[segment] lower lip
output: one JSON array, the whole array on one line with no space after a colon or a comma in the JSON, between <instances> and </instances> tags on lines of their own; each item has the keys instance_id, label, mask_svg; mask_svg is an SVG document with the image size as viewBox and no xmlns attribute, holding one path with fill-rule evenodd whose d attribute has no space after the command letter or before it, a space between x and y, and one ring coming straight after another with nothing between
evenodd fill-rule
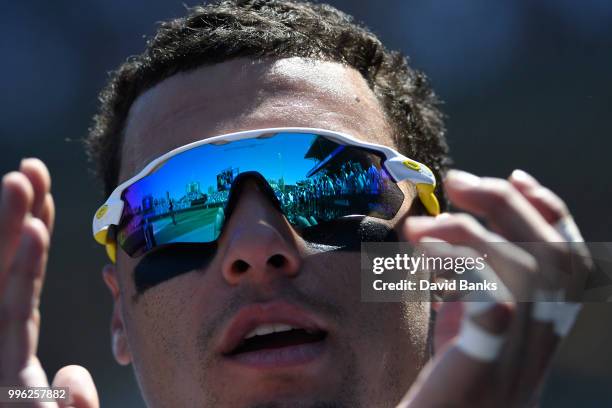
<instances>
[{"instance_id":1,"label":"lower lip","mask_svg":"<svg viewBox=\"0 0 612 408\"><path fill-rule=\"evenodd\" d=\"M226 357L230 360L243 366L254 368L279 368L288 367L306 364L315 361L323 355L325 347L325 340L277 348L265 349L237 354Z\"/></svg>"}]
</instances>

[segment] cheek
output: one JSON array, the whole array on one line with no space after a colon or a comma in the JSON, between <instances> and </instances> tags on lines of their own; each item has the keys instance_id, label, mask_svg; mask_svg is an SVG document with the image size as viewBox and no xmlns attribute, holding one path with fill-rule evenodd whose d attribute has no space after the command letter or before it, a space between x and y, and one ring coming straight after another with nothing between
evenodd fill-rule
<instances>
[{"instance_id":1,"label":"cheek","mask_svg":"<svg viewBox=\"0 0 612 408\"><path fill-rule=\"evenodd\" d=\"M201 321L197 322L193 311L194 293L197 286L194 282L199 276L195 273L189 273L174 278L149 289L135 300L127 299L131 306L126 316L128 323L128 337L136 371L140 382L145 388L150 389L154 396L157 392L153 389L177 389L177 379L189 357L194 355L197 339L197 328L201 326Z\"/></svg>"},{"instance_id":2,"label":"cheek","mask_svg":"<svg viewBox=\"0 0 612 408\"><path fill-rule=\"evenodd\" d=\"M390 395L396 395L398 400L409 389L427 360L427 328L428 314L423 304L414 303L407 305L398 302L378 303L374 302L368 303L363 302L355 311L358 318L356 329L351 335L350 341L358 359L363 374L367 380L363 382L365 389L364 394L372 397L374 401L383 400ZM383 394L379 395L383 389Z\"/></svg>"},{"instance_id":3,"label":"cheek","mask_svg":"<svg viewBox=\"0 0 612 408\"><path fill-rule=\"evenodd\" d=\"M398 302L368 302L362 301L361 292L361 261L359 252L351 252L333 251L315 257L311 261L313 266L310 273L304 272L304 281L300 282L300 286L306 289L305 292L336 305L341 313L339 324L345 333L350 333L350 343L370 349L373 341L378 341L382 345L391 345L396 344L404 346L417 342L416 340L424 337L429 316L427 304L415 302L402 303Z\"/></svg>"},{"instance_id":4,"label":"cheek","mask_svg":"<svg viewBox=\"0 0 612 408\"><path fill-rule=\"evenodd\" d=\"M372 385L372 394L377 391L376 387L385 384L402 389L412 382L428 358L427 345L429 314L429 304L420 302L365 302L361 300L360 253L336 253L332 252L316 261L318 272L316 279L321 288L325 288L325 293L344 312L338 342L340 348L351 350L358 363L360 372L370 379L365 382Z\"/></svg>"}]
</instances>

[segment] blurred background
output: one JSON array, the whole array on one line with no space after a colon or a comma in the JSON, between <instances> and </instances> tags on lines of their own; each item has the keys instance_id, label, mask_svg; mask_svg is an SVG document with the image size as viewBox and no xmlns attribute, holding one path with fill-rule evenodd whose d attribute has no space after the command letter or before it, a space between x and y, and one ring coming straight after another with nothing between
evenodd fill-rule
<instances>
[{"instance_id":1,"label":"blurred background","mask_svg":"<svg viewBox=\"0 0 612 408\"><path fill-rule=\"evenodd\" d=\"M437 0L390 0L371 2L329 1L368 25L388 46L409 55L413 65L427 73L444 104L452 153L457 167L483 175L507 177L514 168L527 169L566 200L588 241L612 241L610 163L612 148L612 3L608 0L526 0L509 2ZM91 238L90 217L103 199L100 186L87 170L88 166L81 143L97 106L97 93L103 86L110 72L129 56L140 52L159 21L184 14L184 6L197 3L181 0L111 0L67 1L0 1L0 174L16 168L22 157L38 156L50 166L57 207L57 223L42 306L40 357L50 376L64 364L82 364L91 371L99 389L103 407L143 407L131 369L118 366L111 355L109 329L111 300L99 274L106 257ZM588 304L574 330L559 351L544 393L543 407L612 407L612 352L612 304Z\"/></svg>"}]
</instances>

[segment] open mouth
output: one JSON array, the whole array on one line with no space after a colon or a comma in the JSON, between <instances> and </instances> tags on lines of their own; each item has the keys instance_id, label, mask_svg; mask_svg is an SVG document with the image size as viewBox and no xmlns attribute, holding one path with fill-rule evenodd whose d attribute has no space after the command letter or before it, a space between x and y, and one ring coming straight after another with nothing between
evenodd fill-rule
<instances>
[{"instance_id":1,"label":"open mouth","mask_svg":"<svg viewBox=\"0 0 612 408\"><path fill-rule=\"evenodd\" d=\"M272 351L287 348L309 345L313 346L324 341L327 335L326 331L296 327L286 324L261 324L256 327L246 334L240 343L233 350L226 354L228 356L236 356L247 353L251 353L263 351Z\"/></svg>"},{"instance_id":2,"label":"open mouth","mask_svg":"<svg viewBox=\"0 0 612 408\"><path fill-rule=\"evenodd\" d=\"M314 314L296 305L280 300L251 304L241 308L231 320L222 332L219 341L218 349L221 355L230 361L252 369L263 369L288 368L313 362L323 357L328 347L329 330L325 321Z\"/></svg>"}]
</instances>

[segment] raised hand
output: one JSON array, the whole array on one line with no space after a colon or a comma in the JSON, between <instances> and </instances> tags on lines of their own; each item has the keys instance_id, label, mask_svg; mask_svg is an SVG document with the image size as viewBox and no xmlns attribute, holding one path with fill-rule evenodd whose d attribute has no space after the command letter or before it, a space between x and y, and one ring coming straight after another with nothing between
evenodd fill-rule
<instances>
[{"instance_id":1,"label":"raised hand","mask_svg":"<svg viewBox=\"0 0 612 408\"><path fill-rule=\"evenodd\" d=\"M487 223L486 228L469 214L447 214L436 217L408 217L403 233L409 241L425 245L425 253L434 256L457 256L458 248L489 254L487 262L519 302L465 303L460 334L430 361L400 404L401 407L519 407L537 405L542 383L553 355L560 341L570 328L579 309L579 304L566 301L578 299L591 263L585 245L577 244L582 238L563 201L523 171L515 171L508 180L478 177L464 172L451 171L444 183L450 200L455 206L479 217ZM555 302L525 302L528 293L533 301L545 294L554 294Z\"/></svg>"},{"instance_id":2,"label":"raised hand","mask_svg":"<svg viewBox=\"0 0 612 408\"><path fill-rule=\"evenodd\" d=\"M50 190L51 178L45 165L39 159L23 159L18 171L8 173L2 179L0 209L0 387L45 387L49 385L46 375L36 355L40 325L39 301L43 285L55 212L53 200ZM99 406L97 392L90 374L84 368L77 366L66 366L58 372L52 384L56 387L69 387L70 399L58 402L58 407L95 408ZM19 404L25 407L51 407L50 403Z\"/></svg>"}]
</instances>

